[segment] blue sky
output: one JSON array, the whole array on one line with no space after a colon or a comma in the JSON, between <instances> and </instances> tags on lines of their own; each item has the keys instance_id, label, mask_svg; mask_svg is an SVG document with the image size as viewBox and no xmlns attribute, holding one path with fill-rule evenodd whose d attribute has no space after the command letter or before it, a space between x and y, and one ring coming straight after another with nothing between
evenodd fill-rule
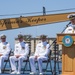
<instances>
[{"instance_id":1,"label":"blue sky","mask_svg":"<svg viewBox=\"0 0 75 75\"><path fill-rule=\"evenodd\" d=\"M75 7L75 0L0 0L0 15L0 19L5 18L17 17L22 16L20 15L6 16L1 16L1 15L12 14L26 13L37 12L42 12L43 6L46 8L46 11L59 10L64 9L68 9L73 8ZM14 39L17 35L18 34L21 32L23 34L29 35L27 34L29 34L33 36L34 37L38 36L42 34L45 34L49 36L47 37L56 37L57 32L58 34L59 32L60 34L65 27L67 23L68 25L68 22L60 22L62 23L47 24L43 26L39 26L31 27L16 29L3 31L0 31L0 34L6 34L7 36L7 41L11 43L12 46L14 43ZM75 8L74 10L70 10L57 12L45 13L48 14L54 14L59 13L70 12L74 12L75 10ZM42 13L40 14L35 14L21 15L23 16L41 15Z\"/></svg>"}]
</instances>

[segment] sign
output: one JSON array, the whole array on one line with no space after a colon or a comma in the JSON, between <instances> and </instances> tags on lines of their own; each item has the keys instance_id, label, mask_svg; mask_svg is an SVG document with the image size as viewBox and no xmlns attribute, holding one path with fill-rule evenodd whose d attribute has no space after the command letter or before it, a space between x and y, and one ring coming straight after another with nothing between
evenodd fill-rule
<instances>
[{"instance_id":1,"label":"sign","mask_svg":"<svg viewBox=\"0 0 75 75\"><path fill-rule=\"evenodd\" d=\"M22 16L14 18L12 18L0 19L0 32L2 30L6 30L20 28L27 27L36 26L48 24L60 22L67 21L68 19L66 16L70 14L75 14L75 12L68 12L70 13L66 13L54 14L43 15L33 16L28 16L26 17Z\"/></svg>"},{"instance_id":2,"label":"sign","mask_svg":"<svg viewBox=\"0 0 75 75\"><path fill-rule=\"evenodd\" d=\"M73 40L71 36L69 35L67 35L63 37L62 41L64 46L69 47L73 44Z\"/></svg>"}]
</instances>

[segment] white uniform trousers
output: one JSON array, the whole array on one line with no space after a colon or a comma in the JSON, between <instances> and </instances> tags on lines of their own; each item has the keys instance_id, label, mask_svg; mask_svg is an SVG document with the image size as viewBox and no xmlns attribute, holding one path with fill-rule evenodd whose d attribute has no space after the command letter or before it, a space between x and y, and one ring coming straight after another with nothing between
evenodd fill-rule
<instances>
[{"instance_id":1,"label":"white uniform trousers","mask_svg":"<svg viewBox=\"0 0 75 75\"><path fill-rule=\"evenodd\" d=\"M31 69L32 72L36 73L36 69L35 62L36 60L38 62L39 72L42 73L42 61L47 60L48 60L48 57L42 56L41 56L36 59L35 60L35 56L30 56L29 61L30 61Z\"/></svg>"},{"instance_id":2,"label":"white uniform trousers","mask_svg":"<svg viewBox=\"0 0 75 75\"><path fill-rule=\"evenodd\" d=\"M12 70L17 71L16 64L15 62L18 61L18 72L22 71L21 70L22 64L24 59L25 60L28 58L24 56L20 56L19 58L16 58L16 56L11 56L10 58L10 62Z\"/></svg>"},{"instance_id":3,"label":"white uniform trousers","mask_svg":"<svg viewBox=\"0 0 75 75\"><path fill-rule=\"evenodd\" d=\"M1 69L3 69L3 65L5 59L6 61L8 58L8 56L0 56L0 72L1 74Z\"/></svg>"}]
</instances>

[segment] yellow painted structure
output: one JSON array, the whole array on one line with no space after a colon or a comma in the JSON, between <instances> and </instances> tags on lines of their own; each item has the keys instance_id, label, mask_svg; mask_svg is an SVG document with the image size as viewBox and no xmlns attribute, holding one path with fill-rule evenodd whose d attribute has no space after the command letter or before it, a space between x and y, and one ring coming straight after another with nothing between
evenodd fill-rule
<instances>
[{"instance_id":1,"label":"yellow painted structure","mask_svg":"<svg viewBox=\"0 0 75 75\"><path fill-rule=\"evenodd\" d=\"M5 30L19 28L28 27L32 26L41 25L49 24L59 22L63 22L68 20L67 15L69 14L73 14L71 13L75 14L75 12L71 12L69 13L64 13L58 14L44 15L35 16L21 17L23 16L16 18L10 18L4 19L0 19L0 30Z\"/></svg>"}]
</instances>

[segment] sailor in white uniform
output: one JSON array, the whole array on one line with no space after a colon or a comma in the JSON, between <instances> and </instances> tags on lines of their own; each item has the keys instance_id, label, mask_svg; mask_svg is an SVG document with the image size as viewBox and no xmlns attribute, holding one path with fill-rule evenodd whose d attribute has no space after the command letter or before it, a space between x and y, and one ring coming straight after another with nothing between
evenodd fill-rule
<instances>
[{"instance_id":1,"label":"sailor in white uniform","mask_svg":"<svg viewBox=\"0 0 75 75\"><path fill-rule=\"evenodd\" d=\"M10 59L11 67L13 72L10 73L12 74L20 74L21 73L21 69L23 61L24 60L26 60L29 53L29 45L27 43L23 42L23 35L21 34L18 35L19 43L16 43L15 45L14 56L11 56ZM15 61L18 61L18 70L17 70Z\"/></svg>"},{"instance_id":2,"label":"sailor in white uniform","mask_svg":"<svg viewBox=\"0 0 75 75\"><path fill-rule=\"evenodd\" d=\"M37 61L38 62L39 72L40 75L43 75L42 68L42 61L47 60L48 60L48 55L50 51L50 45L49 45L47 41L46 43L46 36L45 35L41 35L41 37L40 37L42 41L41 42L37 44L36 49L36 50L33 56L30 56L29 61L30 61L31 69L32 72L29 73L33 75L36 74L36 70L35 61Z\"/></svg>"},{"instance_id":3,"label":"sailor in white uniform","mask_svg":"<svg viewBox=\"0 0 75 75\"><path fill-rule=\"evenodd\" d=\"M64 32L65 33L75 33L75 14L71 14L69 15L68 16L69 21L70 19L71 24L72 25L68 26Z\"/></svg>"},{"instance_id":4,"label":"sailor in white uniform","mask_svg":"<svg viewBox=\"0 0 75 75\"><path fill-rule=\"evenodd\" d=\"M7 41L6 43L6 35L2 34L0 40L1 38L0 47L0 74L1 72L2 67L3 69L3 64L4 60L7 60L9 56L10 50L11 50L10 45Z\"/></svg>"}]
</instances>

